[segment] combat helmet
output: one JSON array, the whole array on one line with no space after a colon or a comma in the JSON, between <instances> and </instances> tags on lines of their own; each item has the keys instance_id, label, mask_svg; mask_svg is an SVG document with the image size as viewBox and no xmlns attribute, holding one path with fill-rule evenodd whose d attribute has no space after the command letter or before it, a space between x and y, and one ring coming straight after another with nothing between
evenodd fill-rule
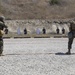
<instances>
[{"instance_id":1,"label":"combat helmet","mask_svg":"<svg viewBox=\"0 0 75 75\"><path fill-rule=\"evenodd\" d=\"M4 23L5 16L4 18L4 16L0 16L0 22Z\"/></svg>"}]
</instances>

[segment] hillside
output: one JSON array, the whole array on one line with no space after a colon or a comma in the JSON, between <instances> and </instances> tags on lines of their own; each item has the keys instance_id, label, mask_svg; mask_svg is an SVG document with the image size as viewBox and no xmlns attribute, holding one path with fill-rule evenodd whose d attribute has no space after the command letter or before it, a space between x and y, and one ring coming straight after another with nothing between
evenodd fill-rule
<instances>
[{"instance_id":1,"label":"hillside","mask_svg":"<svg viewBox=\"0 0 75 75\"><path fill-rule=\"evenodd\" d=\"M60 2L60 4L56 5L50 5L49 1L51 0L0 0L0 14L5 16L7 20L8 19L59 19L74 18L75 16L75 0L59 0Z\"/></svg>"}]
</instances>

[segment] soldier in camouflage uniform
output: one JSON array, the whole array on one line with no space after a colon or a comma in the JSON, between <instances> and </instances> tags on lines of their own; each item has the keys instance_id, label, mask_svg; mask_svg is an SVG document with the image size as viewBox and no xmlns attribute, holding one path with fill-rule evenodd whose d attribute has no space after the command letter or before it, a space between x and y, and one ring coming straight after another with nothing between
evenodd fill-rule
<instances>
[{"instance_id":1,"label":"soldier in camouflage uniform","mask_svg":"<svg viewBox=\"0 0 75 75\"><path fill-rule=\"evenodd\" d=\"M2 38L3 34L3 29L8 27L5 25L3 17L0 17L0 57L2 55L3 49L3 36Z\"/></svg>"},{"instance_id":2,"label":"soldier in camouflage uniform","mask_svg":"<svg viewBox=\"0 0 75 75\"><path fill-rule=\"evenodd\" d=\"M68 34L68 52L65 53L67 54L71 54L72 43L73 43L75 31L75 25L72 21L70 24L69 30L70 30Z\"/></svg>"}]
</instances>

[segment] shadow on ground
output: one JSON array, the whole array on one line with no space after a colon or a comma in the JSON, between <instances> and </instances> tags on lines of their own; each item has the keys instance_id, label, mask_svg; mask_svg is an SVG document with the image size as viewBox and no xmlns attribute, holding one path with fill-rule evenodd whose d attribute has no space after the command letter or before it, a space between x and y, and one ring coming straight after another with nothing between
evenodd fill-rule
<instances>
[{"instance_id":1,"label":"shadow on ground","mask_svg":"<svg viewBox=\"0 0 75 75\"><path fill-rule=\"evenodd\" d=\"M62 52L57 52L59 53L55 53L55 55L75 55L75 53L67 54L66 54Z\"/></svg>"},{"instance_id":2,"label":"shadow on ground","mask_svg":"<svg viewBox=\"0 0 75 75\"><path fill-rule=\"evenodd\" d=\"M17 53L5 54L1 56L9 56L22 55L54 55L52 54L57 55L68 55L70 54L66 54L62 52L57 52L59 53L28 53L20 54L22 53ZM75 53L71 53L70 55L75 55Z\"/></svg>"}]
</instances>

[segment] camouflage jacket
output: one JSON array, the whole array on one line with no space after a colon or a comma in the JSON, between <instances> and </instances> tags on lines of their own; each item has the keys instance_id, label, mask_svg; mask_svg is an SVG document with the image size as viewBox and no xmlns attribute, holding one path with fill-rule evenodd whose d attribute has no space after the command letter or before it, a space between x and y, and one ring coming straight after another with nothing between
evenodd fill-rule
<instances>
[{"instance_id":1,"label":"camouflage jacket","mask_svg":"<svg viewBox=\"0 0 75 75\"><path fill-rule=\"evenodd\" d=\"M4 28L8 28L7 27L3 22L0 22L0 36L3 36L4 32L3 31Z\"/></svg>"},{"instance_id":2,"label":"camouflage jacket","mask_svg":"<svg viewBox=\"0 0 75 75\"><path fill-rule=\"evenodd\" d=\"M8 28L7 27L4 23L0 22L0 30L3 30L4 28Z\"/></svg>"}]
</instances>

